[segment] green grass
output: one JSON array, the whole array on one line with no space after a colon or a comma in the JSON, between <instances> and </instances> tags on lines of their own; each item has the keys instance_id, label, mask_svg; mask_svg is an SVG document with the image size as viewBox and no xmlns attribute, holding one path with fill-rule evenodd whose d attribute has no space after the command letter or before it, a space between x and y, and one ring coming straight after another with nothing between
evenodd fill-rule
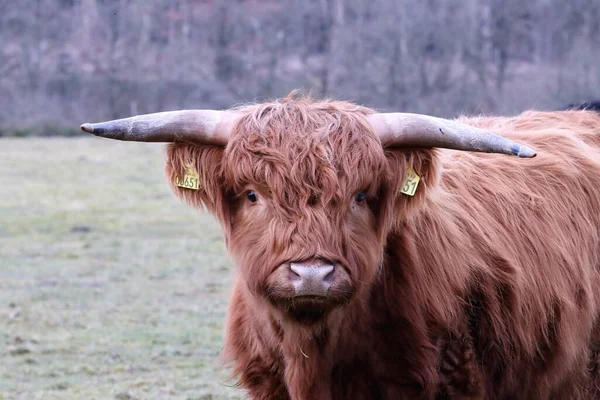
<instances>
[{"instance_id":1,"label":"green grass","mask_svg":"<svg viewBox=\"0 0 600 400\"><path fill-rule=\"evenodd\" d=\"M225 317L234 267L226 254L220 227L210 215L189 208L171 194L163 173L164 150L162 145L119 142L87 137L83 138L0 138L0 399L218 399L243 398L243 393L230 387L233 383L219 363L219 355L223 342Z\"/></svg>"}]
</instances>

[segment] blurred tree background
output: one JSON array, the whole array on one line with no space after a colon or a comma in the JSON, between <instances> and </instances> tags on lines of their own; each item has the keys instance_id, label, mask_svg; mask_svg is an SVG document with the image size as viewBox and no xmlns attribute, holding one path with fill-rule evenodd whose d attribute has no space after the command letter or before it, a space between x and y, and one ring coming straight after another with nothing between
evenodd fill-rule
<instances>
[{"instance_id":1,"label":"blurred tree background","mask_svg":"<svg viewBox=\"0 0 600 400\"><path fill-rule=\"evenodd\" d=\"M477 113L517 113L527 108L553 109L600 96L600 1L594 0L356 0L24 0L0 2L0 131L45 134L62 130L76 130L81 122L123 117L128 115L183 108L223 108L285 95L295 88L303 88L317 95L350 100L384 111L396 110L427 113L445 117Z\"/></svg>"}]
</instances>

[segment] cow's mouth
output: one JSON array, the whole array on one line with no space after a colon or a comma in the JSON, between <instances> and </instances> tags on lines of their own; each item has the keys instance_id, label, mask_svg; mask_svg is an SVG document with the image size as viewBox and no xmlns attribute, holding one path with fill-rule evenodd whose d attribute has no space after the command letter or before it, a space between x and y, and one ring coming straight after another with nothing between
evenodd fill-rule
<instances>
[{"instance_id":1,"label":"cow's mouth","mask_svg":"<svg viewBox=\"0 0 600 400\"><path fill-rule=\"evenodd\" d=\"M333 307L327 304L326 298L313 296L302 296L295 298L291 301L291 305L287 310L287 314L296 321L303 324L313 324L323 319Z\"/></svg>"},{"instance_id":2,"label":"cow's mouth","mask_svg":"<svg viewBox=\"0 0 600 400\"><path fill-rule=\"evenodd\" d=\"M314 324L325 318L329 312L335 308L340 306L346 302L331 296L298 295L284 300L280 298L276 303L286 314L289 317L295 321L304 324Z\"/></svg>"},{"instance_id":3,"label":"cow's mouth","mask_svg":"<svg viewBox=\"0 0 600 400\"><path fill-rule=\"evenodd\" d=\"M298 322L306 324L314 323L326 317L330 311L347 303L352 296L354 290L350 276L346 269L339 263L333 262L320 258L314 258L298 261L290 261L282 264L271 273L267 280L266 294L271 303L282 311L289 317Z\"/></svg>"},{"instance_id":4,"label":"cow's mouth","mask_svg":"<svg viewBox=\"0 0 600 400\"><path fill-rule=\"evenodd\" d=\"M299 302L323 302L327 300L327 296L315 295L298 295L300 296L295 296L292 301Z\"/></svg>"},{"instance_id":5,"label":"cow's mouth","mask_svg":"<svg viewBox=\"0 0 600 400\"><path fill-rule=\"evenodd\" d=\"M299 323L306 325L312 325L324 319L333 310L339 307L342 307L348 303L352 297L352 290L345 290L343 295L335 295L331 294L326 296L304 295L296 296L292 295L284 297L271 296L270 300L273 305L283 311L287 317Z\"/></svg>"},{"instance_id":6,"label":"cow's mouth","mask_svg":"<svg viewBox=\"0 0 600 400\"><path fill-rule=\"evenodd\" d=\"M313 311L323 311L327 309L335 307L327 297L323 296L304 296L297 296L293 297L290 301L289 309L291 310L295 309L300 310Z\"/></svg>"}]
</instances>

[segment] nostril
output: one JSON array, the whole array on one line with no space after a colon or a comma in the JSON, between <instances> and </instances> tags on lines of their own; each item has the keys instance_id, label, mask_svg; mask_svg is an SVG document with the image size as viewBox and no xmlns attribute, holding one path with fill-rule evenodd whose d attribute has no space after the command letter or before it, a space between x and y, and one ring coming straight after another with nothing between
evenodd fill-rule
<instances>
[{"instance_id":1,"label":"nostril","mask_svg":"<svg viewBox=\"0 0 600 400\"><path fill-rule=\"evenodd\" d=\"M291 265L290 263L290 279L293 280L300 280L304 277L303 276L307 275L307 271L305 266L301 264L296 264L292 263Z\"/></svg>"},{"instance_id":2,"label":"nostril","mask_svg":"<svg viewBox=\"0 0 600 400\"><path fill-rule=\"evenodd\" d=\"M302 276L301 275L298 271L298 268L295 268L294 264L291 264L290 268L289 269L289 280L293 282L302 280Z\"/></svg>"},{"instance_id":3,"label":"nostril","mask_svg":"<svg viewBox=\"0 0 600 400\"><path fill-rule=\"evenodd\" d=\"M335 269L332 265L331 268L326 274L323 278L323 281L327 283L330 283L333 279L333 277Z\"/></svg>"},{"instance_id":4,"label":"nostril","mask_svg":"<svg viewBox=\"0 0 600 400\"><path fill-rule=\"evenodd\" d=\"M333 265L322 265L324 266L319 266L315 267L316 269L316 274L318 278L325 282L329 280L331 277L333 273L334 269Z\"/></svg>"}]
</instances>

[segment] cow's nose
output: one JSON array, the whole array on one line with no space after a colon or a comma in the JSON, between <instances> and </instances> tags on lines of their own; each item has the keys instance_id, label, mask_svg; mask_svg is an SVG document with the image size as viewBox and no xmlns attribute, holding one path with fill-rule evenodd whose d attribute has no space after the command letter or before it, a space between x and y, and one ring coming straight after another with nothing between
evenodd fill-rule
<instances>
[{"instance_id":1,"label":"cow's nose","mask_svg":"<svg viewBox=\"0 0 600 400\"><path fill-rule=\"evenodd\" d=\"M320 260L310 260L305 262L290 264L290 279L295 289L296 296L326 296L332 280L335 267L331 263Z\"/></svg>"}]
</instances>

